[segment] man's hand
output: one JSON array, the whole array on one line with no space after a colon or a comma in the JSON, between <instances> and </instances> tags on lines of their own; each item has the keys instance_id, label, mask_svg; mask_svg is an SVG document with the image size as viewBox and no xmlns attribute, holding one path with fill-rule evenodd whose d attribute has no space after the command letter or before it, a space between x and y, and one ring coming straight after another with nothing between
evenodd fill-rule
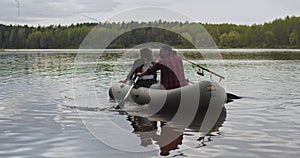
<instances>
[{"instance_id":1,"label":"man's hand","mask_svg":"<svg viewBox=\"0 0 300 158\"><path fill-rule=\"evenodd\" d=\"M118 82L122 83L126 83L126 80L121 80Z\"/></svg>"},{"instance_id":2,"label":"man's hand","mask_svg":"<svg viewBox=\"0 0 300 158\"><path fill-rule=\"evenodd\" d=\"M137 76L139 76L139 77L143 75L143 73L139 72L138 71Z\"/></svg>"}]
</instances>

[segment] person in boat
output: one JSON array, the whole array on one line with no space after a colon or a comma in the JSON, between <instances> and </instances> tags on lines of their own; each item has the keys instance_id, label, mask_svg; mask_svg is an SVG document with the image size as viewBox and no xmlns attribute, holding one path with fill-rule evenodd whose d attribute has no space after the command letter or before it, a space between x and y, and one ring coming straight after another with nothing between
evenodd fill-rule
<instances>
[{"instance_id":1,"label":"person in boat","mask_svg":"<svg viewBox=\"0 0 300 158\"><path fill-rule=\"evenodd\" d=\"M168 45L164 45L160 48L160 52L159 54L160 58L153 66L149 68L145 71L138 73L137 74L137 75L142 77L146 75L152 74L160 70L161 76L161 80L160 82L159 89L172 89L184 86L188 85L187 84L187 79L186 81L183 65L182 59L173 52L172 48Z\"/></svg>"},{"instance_id":2,"label":"person in boat","mask_svg":"<svg viewBox=\"0 0 300 158\"><path fill-rule=\"evenodd\" d=\"M139 72L142 72L146 70L150 67L154 65L153 58L153 53L151 49L149 48L144 48L140 49L140 58L134 61L132 68L130 72L127 76L125 80L120 82L122 82L124 83L130 80L134 80L137 76L138 71ZM137 82L135 87L137 88L140 87L145 87L149 88L152 84L157 83L157 75L156 71L153 71L153 72L146 75L140 77Z\"/></svg>"}]
</instances>

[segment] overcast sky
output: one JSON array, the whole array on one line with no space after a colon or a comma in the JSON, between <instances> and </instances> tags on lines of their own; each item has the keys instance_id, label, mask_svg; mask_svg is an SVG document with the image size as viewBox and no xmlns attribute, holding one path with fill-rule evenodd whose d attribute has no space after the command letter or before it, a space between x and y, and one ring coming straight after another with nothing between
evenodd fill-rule
<instances>
[{"instance_id":1,"label":"overcast sky","mask_svg":"<svg viewBox=\"0 0 300 158\"><path fill-rule=\"evenodd\" d=\"M174 0L101 0L1 0L0 5L0 23L5 24L18 24L39 25L62 24L64 25L73 23L94 22L97 20L102 22L107 21L124 21L135 20L144 21L162 19L172 21L176 20L187 21L185 20L207 23L230 23L251 25L255 23L258 24L271 21L277 18L283 18L287 16L300 16L300 0L180 0L182 1Z\"/></svg>"}]
</instances>

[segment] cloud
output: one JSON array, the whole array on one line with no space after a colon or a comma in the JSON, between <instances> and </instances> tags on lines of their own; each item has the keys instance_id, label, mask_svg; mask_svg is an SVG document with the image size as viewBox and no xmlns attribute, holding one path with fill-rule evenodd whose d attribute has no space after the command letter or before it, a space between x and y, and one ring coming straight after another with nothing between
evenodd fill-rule
<instances>
[{"instance_id":1,"label":"cloud","mask_svg":"<svg viewBox=\"0 0 300 158\"><path fill-rule=\"evenodd\" d=\"M192 20L191 18L182 13L172 9L168 8L159 7L153 6L149 6L147 7L140 7L134 8L121 12L118 13L105 20L110 21L135 21L152 21L156 20L173 21L188 21Z\"/></svg>"},{"instance_id":2,"label":"cloud","mask_svg":"<svg viewBox=\"0 0 300 158\"><path fill-rule=\"evenodd\" d=\"M183 11L192 17L197 21L213 23L225 23L248 24L261 23L273 20L273 19L278 18L284 17L287 15L300 15L300 9L296 10L291 8L296 8L300 5L300 1L296 3L294 0L280 1L282 0L263 0L265 1L257 0L251 0L246 1L236 0L228 0L224 1L216 0L192 0L188 1L179 1L171 5L174 9ZM292 5L299 4L297 7Z\"/></svg>"},{"instance_id":3,"label":"cloud","mask_svg":"<svg viewBox=\"0 0 300 158\"><path fill-rule=\"evenodd\" d=\"M20 17L18 17L18 11L16 7L16 4L14 0L2 0L0 7L0 22L9 22L16 23L14 22L27 23L31 23L29 22L35 23L39 21L43 22L51 20L54 22L62 21L66 18L70 18L73 16L77 16L75 12L83 13L84 14L104 12L110 12L114 10L114 9L119 3L114 1L102 0L92 1L94 0L27 0L25 1L19 0L20 4Z\"/></svg>"},{"instance_id":4,"label":"cloud","mask_svg":"<svg viewBox=\"0 0 300 158\"><path fill-rule=\"evenodd\" d=\"M283 8L291 10L300 10L300 1L298 0L283 0L285 1L281 0L269 0L270 2L271 3L272 3L280 7L281 8Z\"/></svg>"},{"instance_id":5,"label":"cloud","mask_svg":"<svg viewBox=\"0 0 300 158\"><path fill-rule=\"evenodd\" d=\"M165 7L169 7L170 5L171 4L175 2L171 0L153 0L149 1L141 0L137 0L133 2L135 3L133 4L137 4L136 5L141 7L150 6Z\"/></svg>"},{"instance_id":6,"label":"cloud","mask_svg":"<svg viewBox=\"0 0 300 158\"><path fill-rule=\"evenodd\" d=\"M66 24L90 21L93 20L81 15L85 15L103 21L114 15L122 14L122 11L129 10L133 8L149 6L156 7L164 7L180 13L186 14L197 21L201 22L218 23L229 23L246 24L261 23L275 19L284 17L288 15L300 15L300 1L296 0L250 0L246 1L236 0L228 0L224 1L218 0L188 0L184 1L164 0L112 0L29 0L18 0L21 5L21 13L19 18L15 0L1 0L0 5L0 23L11 24L39 24L43 25L52 24ZM153 19L157 19L165 17L166 13L162 12L154 15ZM143 18L144 14L132 16L136 16L138 20L148 20L149 18ZM125 18L130 19L130 16Z\"/></svg>"}]
</instances>

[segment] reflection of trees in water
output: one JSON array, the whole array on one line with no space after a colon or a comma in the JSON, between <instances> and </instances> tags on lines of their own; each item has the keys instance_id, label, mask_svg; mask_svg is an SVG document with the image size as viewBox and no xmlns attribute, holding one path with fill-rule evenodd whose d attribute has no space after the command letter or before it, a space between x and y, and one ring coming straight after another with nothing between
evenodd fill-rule
<instances>
[{"instance_id":1,"label":"reflection of trees in water","mask_svg":"<svg viewBox=\"0 0 300 158\"><path fill-rule=\"evenodd\" d=\"M0 58L7 59L1 62L1 64L3 64L7 67L3 67L2 70L4 70L8 73L2 73L2 75L5 74L11 74L22 73L43 76L61 76L70 73L72 73L71 69L74 62L74 59L76 55L75 53L63 53L55 52L55 53L39 51L29 51L31 52L15 53L6 53L0 54Z\"/></svg>"},{"instance_id":2,"label":"reflection of trees in water","mask_svg":"<svg viewBox=\"0 0 300 158\"><path fill-rule=\"evenodd\" d=\"M172 122L171 126L167 116L154 117L158 120L152 122L150 118L135 116L128 115L127 121L130 121L133 128L133 132L140 138L141 142L141 146L147 147L147 146L155 144L159 146L160 150L160 155L165 156L169 155L170 151L179 149L183 142L184 136L190 136L184 132L191 132L199 134L205 134L194 141L199 141L199 145L195 148L199 148L207 145L208 142L211 142L213 137L221 134L219 130L225 120L226 116L226 110L227 109L223 108L222 112L219 116L218 120L210 130L208 133L202 133L200 129L204 117L198 117L200 114L196 116L190 125L186 128L180 128L184 127L175 123L177 122Z\"/></svg>"}]
</instances>

